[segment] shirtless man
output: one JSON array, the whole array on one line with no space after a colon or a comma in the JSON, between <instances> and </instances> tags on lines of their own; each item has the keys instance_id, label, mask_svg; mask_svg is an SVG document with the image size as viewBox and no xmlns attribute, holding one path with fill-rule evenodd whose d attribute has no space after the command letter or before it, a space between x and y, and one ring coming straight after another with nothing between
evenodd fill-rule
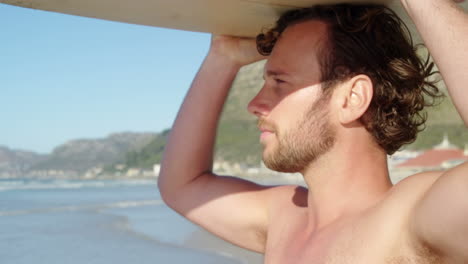
<instances>
[{"instance_id":1,"label":"shirtless man","mask_svg":"<svg viewBox=\"0 0 468 264\"><path fill-rule=\"evenodd\" d=\"M316 11L290 13L285 21L292 20L285 28L277 27L277 32L258 37L259 49L269 55L264 73L265 84L249 105L249 111L258 117L264 161L271 169L301 172L308 188L296 186L261 186L238 178L219 176L212 173L213 149L219 116L232 82L241 66L259 59L253 40L214 36L209 52L190 89L176 119L166 149L159 180L160 191L166 203L182 215L220 237L242 247L264 254L265 263L311 264L341 263L468 263L468 163L443 172L427 172L412 176L393 186L389 178L386 156L414 138L419 123L417 112L425 104L421 95L435 93L430 82L422 80L430 75L430 66L414 60L414 54L401 39L389 12L377 7L341 7L311 8ZM448 87L449 92L464 122L468 125L468 15L452 0L401 0L433 56ZM338 31L335 13L344 30ZM349 37L349 31L353 32L346 42L334 41ZM366 14L357 19L357 13ZM345 14L355 14L352 19Z\"/></svg>"}]
</instances>

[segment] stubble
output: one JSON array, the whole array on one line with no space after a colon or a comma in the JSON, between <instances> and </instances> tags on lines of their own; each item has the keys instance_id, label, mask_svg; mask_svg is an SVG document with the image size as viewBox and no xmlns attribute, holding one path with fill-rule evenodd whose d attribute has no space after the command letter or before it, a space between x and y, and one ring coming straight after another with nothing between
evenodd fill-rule
<instances>
[{"instance_id":1,"label":"stubble","mask_svg":"<svg viewBox=\"0 0 468 264\"><path fill-rule=\"evenodd\" d=\"M274 171L291 173L303 171L306 167L315 161L319 157L331 149L335 141L335 131L332 127L329 120L329 112L328 108L329 96L322 94L322 96L305 112L300 120L295 126L290 128L281 134L276 130L276 135L278 142L277 147L269 154L264 154L263 159L266 166Z\"/></svg>"}]
</instances>

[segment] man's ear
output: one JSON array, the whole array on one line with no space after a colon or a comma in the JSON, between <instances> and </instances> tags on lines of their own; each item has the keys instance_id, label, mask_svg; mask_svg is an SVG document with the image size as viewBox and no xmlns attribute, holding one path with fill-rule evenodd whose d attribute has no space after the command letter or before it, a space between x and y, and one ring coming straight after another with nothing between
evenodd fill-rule
<instances>
[{"instance_id":1,"label":"man's ear","mask_svg":"<svg viewBox=\"0 0 468 264\"><path fill-rule=\"evenodd\" d=\"M373 96L373 85L371 80L368 76L360 74L354 77L347 81L343 88L342 93L340 93L341 101L339 112L339 121L343 124L348 124L357 120L362 117L367 110L369 106Z\"/></svg>"}]
</instances>

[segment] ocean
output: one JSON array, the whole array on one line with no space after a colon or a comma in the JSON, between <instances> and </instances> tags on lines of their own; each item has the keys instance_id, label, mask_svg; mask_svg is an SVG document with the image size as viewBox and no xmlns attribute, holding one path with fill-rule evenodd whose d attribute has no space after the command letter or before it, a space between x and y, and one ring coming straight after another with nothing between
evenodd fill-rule
<instances>
[{"instance_id":1,"label":"ocean","mask_svg":"<svg viewBox=\"0 0 468 264\"><path fill-rule=\"evenodd\" d=\"M169 209L162 201L154 180L20 180L0 180L0 263L5 264L57 263L82 264L113 264L146 263L197 264L224 263L229 264L246 263L261 264L262 255L236 247L213 236Z\"/></svg>"}]
</instances>

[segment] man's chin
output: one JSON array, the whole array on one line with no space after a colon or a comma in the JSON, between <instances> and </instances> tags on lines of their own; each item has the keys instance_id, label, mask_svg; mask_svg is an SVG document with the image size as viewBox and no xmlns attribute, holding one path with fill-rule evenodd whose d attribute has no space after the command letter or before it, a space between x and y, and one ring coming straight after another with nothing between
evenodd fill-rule
<instances>
[{"instance_id":1,"label":"man's chin","mask_svg":"<svg viewBox=\"0 0 468 264\"><path fill-rule=\"evenodd\" d=\"M262 157L262 160L266 167L271 170L274 171L282 173L294 173L301 172L301 169L298 168L294 166L291 166L287 164L283 160L283 162L276 160L271 156L269 156L265 155L265 151Z\"/></svg>"},{"instance_id":2,"label":"man's chin","mask_svg":"<svg viewBox=\"0 0 468 264\"><path fill-rule=\"evenodd\" d=\"M264 163L267 168L273 171L283 173L298 173L302 171L296 168L294 168L277 164L271 163L267 161L263 160Z\"/></svg>"}]
</instances>

